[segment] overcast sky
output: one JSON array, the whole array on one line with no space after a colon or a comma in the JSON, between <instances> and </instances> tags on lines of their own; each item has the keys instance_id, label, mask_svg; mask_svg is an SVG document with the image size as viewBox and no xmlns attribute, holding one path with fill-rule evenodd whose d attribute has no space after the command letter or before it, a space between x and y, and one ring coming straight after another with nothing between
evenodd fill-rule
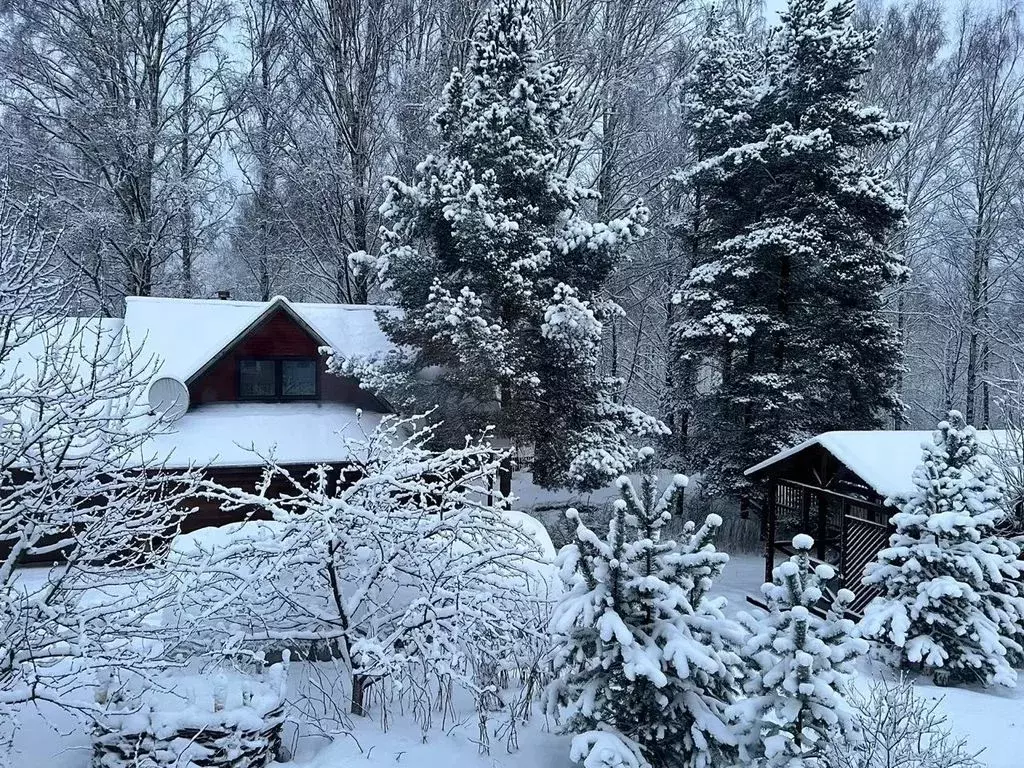
<instances>
[{"instance_id":1,"label":"overcast sky","mask_svg":"<svg viewBox=\"0 0 1024 768\"><path fill-rule=\"evenodd\" d=\"M766 0L766 5L767 15L769 23L777 21L776 13L786 5L786 0Z\"/></svg>"}]
</instances>

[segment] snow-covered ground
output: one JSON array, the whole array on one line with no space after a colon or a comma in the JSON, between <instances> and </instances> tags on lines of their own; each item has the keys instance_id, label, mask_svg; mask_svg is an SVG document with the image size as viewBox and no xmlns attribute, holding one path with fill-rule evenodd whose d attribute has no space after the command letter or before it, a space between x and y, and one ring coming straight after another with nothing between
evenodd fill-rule
<instances>
[{"instance_id":1,"label":"snow-covered ground","mask_svg":"<svg viewBox=\"0 0 1024 768\"><path fill-rule=\"evenodd\" d=\"M915 682L915 692L919 696L934 700L941 699L940 709L948 716L948 724L955 735L967 738L972 751L984 749L979 759L988 768L1021 768L1024 764L1024 673L1014 690L997 687L985 688L939 688L926 679ZM715 592L728 597L730 608L733 612L744 610L753 612L758 610L745 602L746 595L756 594L764 575L764 561L758 557L741 555L732 557L716 586ZM875 663L863 662L858 685L866 686L879 675L893 675L892 671Z\"/></svg>"},{"instance_id":2,"label":"snow-covered ground","mask_svg":"<svg viewBox=\"0 0 1024 768\"><path fill-rule=\"evenodd\" d=\"M477 721L468 705L459 724L446 730L432 733L426 743L421 740L419 728L407 721L397 723L385 734L373 720L365 720L357 725L351 736L339 739L310 755L307 748L300 748L290 768L392 768L404 766L411 768L572 768L569 759L570 739L545 729L542 715L538 712L530 724L519 731L518 750L510 752L503 737L491 736L490 754L482 754L479 744Z\"/></svg>"},{"instance_id":3,"label":"snow-covered ground","mask_svg":"<svg viewBox=\"0 0 1024 768\"><path fill-rule=\"evenodd\" d=\"M518 751L508 752L506 734L491 736L490 754L481 754L476 716L467 702L460 707L455 724L433 730L424 744L418 727L396 713L386 734L375 717L358 720L351 735L326 744L322 741L309 740L298 743L292 768L329 768L411 766L418 768L535 768L569 768L569 738L551 733L537 704L532 722L518 733ZM985 750L980 759L987 768L1020 768L1024 763L1024 682L1014 690L938 688L926 681L915 685L918 695L941 701L954 733L967 738L972 748ZM90 759L88 736L72 717L49 706L21 710L22 728L16 740L17 755L12 763L28 767L67 768L88 768ZM763 576L763 561L756 556L733 556L715 590L729 599L731 611L757 610L745 602L746 595L756 593ZM864 664L862 682L866 685L873 677L887 672L873 664Z\"/></svg>"}]
</instances>

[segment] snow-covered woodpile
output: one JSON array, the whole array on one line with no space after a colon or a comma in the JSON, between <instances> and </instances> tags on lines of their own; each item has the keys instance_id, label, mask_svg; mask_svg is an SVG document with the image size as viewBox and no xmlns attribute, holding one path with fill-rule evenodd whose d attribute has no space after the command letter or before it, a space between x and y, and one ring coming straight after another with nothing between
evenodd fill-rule
<instances>
[{"instance_id":1,"label":"snow-covered woodpile","mask_svg":"<svg viewBox=\"0 0 1024 768\"><path fill-rule=\"evenodd\" d=\"M166 765L181 768L263 768L275 760L281 748L281 733L284 722L284 689L287 661L272 666L260 677L229 670L179 676L168 675L162 680L130 685L110 697L104 714L94 725L92 768L158 768Z\"/></svg>"}]
</instances>

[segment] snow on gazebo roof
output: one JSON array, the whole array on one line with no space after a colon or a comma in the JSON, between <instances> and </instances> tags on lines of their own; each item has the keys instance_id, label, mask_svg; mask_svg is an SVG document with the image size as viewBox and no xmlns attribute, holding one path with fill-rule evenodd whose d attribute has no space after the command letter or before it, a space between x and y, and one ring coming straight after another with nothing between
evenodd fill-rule
<instances>
[{"instance_id":1,"label":"snow on gazebo roof","mask_svg":"<svg viewBox=\"0 0 1024 768\"><path fill-rule=\"evenodd\" d=\"M881 497L906 496L914 491L912 477L915 469L922 461L922 444L932 441L934 432L930 430L876 430L872 431L838 431L823 433L777 454L747 469L744 474L751 477L814 446L820 446L861 479ZM1004 430L978 430L978 443L986 448L998 450L1007 445L1008 433Z\"/></svg>"}]
</instances>

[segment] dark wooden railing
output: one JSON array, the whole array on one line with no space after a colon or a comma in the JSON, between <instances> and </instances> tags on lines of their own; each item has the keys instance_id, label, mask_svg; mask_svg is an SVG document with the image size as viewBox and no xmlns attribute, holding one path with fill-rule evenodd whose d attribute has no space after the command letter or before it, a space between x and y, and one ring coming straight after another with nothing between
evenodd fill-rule
<instances>
[{"instance_id":1,"label":"dark wooden railing","mask_svg":"<svg viewBox=\"0 0 1024 768\"><path fill-rule=\"evenodd\" d=\"M877 591L862 584L863 569L887 543L891 530L888 520L894 510L866 500L791 480L776 479L768 488L765 581L771 581L777 553L787 558L793 555L792 538L799 533L811 535L815 540L812 563L829 563L837 569L838 576L835 584L829 586L831 592L842 587L851 590L855 596L853 612L860 613Z\"/></svg>"}]
</instances>

